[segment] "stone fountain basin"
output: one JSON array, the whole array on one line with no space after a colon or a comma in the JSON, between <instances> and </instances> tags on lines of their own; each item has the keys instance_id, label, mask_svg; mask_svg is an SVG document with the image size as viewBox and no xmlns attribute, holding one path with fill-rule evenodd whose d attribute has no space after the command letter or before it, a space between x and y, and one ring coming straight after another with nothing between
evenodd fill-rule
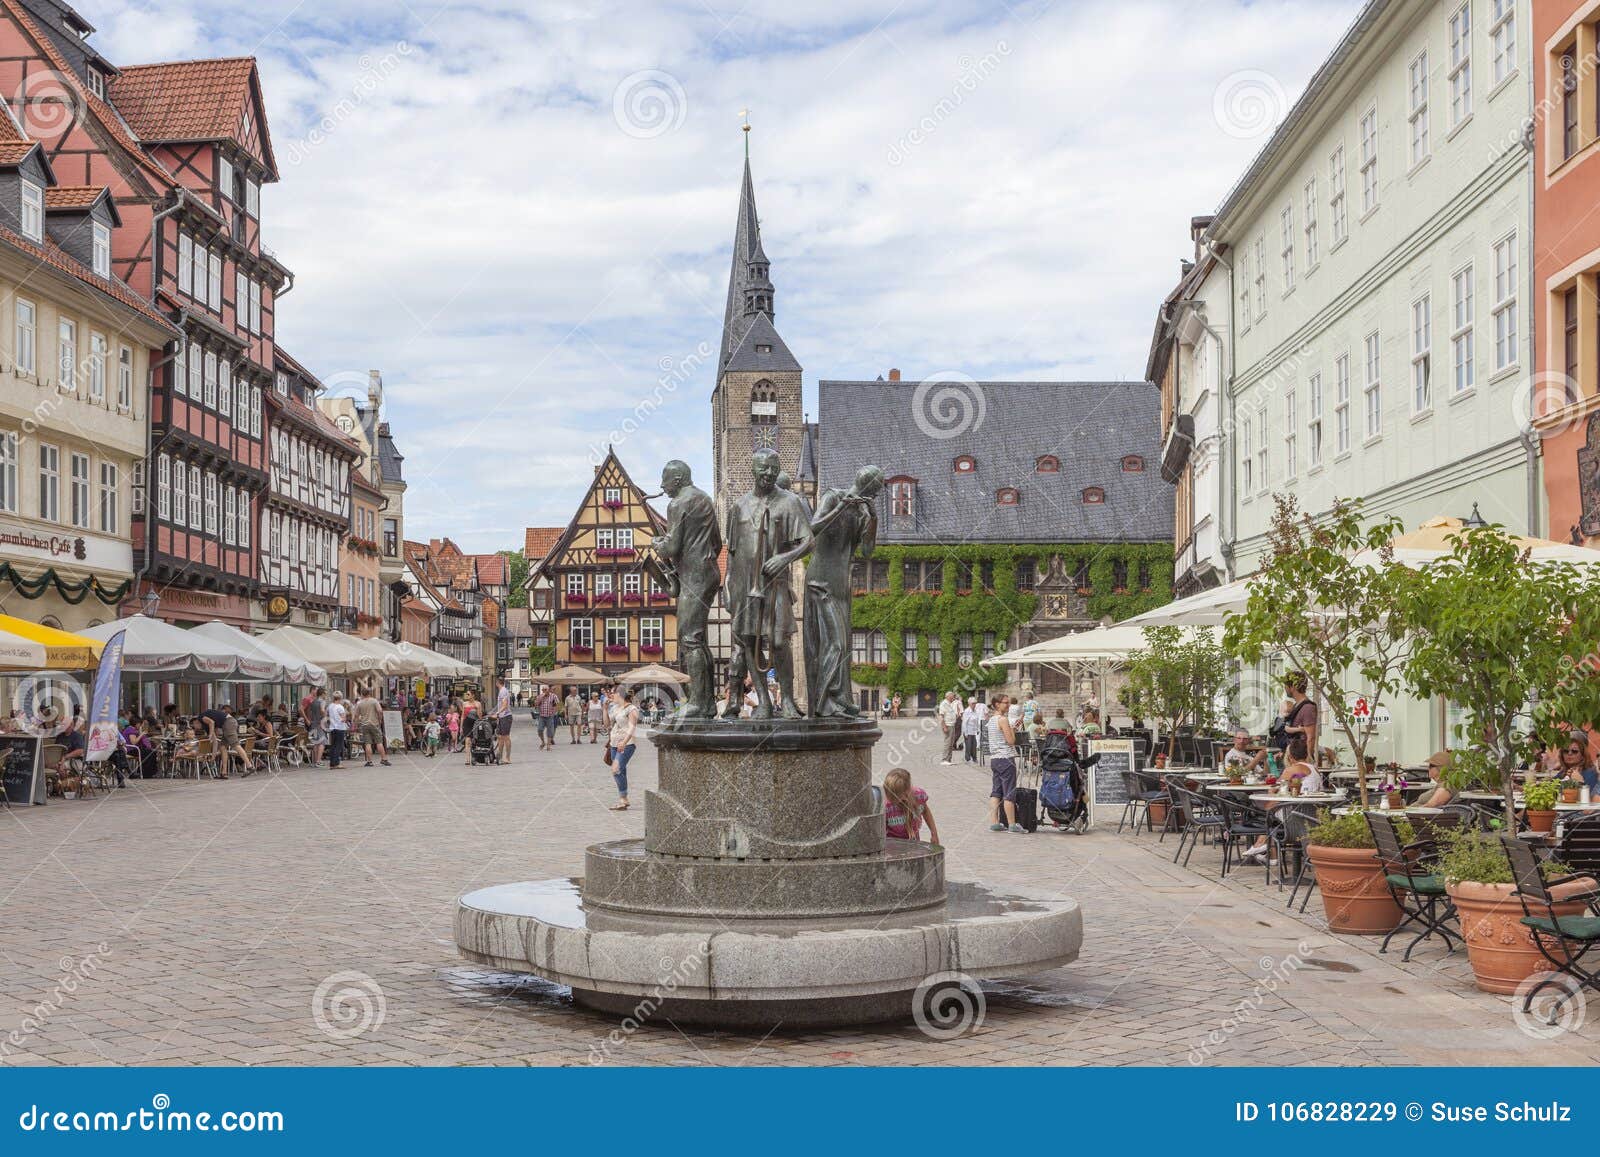
<instances>
[{"instance_id":1,"label":"stone fountain basin","mask_svg":"<svg viewBox=\"0 0 1600 1157\"><path fill-rule=\"evenodd\" d=\"M609 913L584 909L581 879L561 878L488 887L461 897L455 916L455 939L464 958L504 971L535 974L571 988L577 1002L622 1015L638 1015L640 1007L685 1022L730 1027L799 1026L863 1023L909 1016L913 995L928 977L952 974L973 979L1024 975L1063 966L1076 960L1082 943L1082 917L1075 900L1024 890L1002 893L971 882L947 884L944 903L881 921L773 920L696 923L682 918L613 920Z\"/></svg>"}]
</instances>

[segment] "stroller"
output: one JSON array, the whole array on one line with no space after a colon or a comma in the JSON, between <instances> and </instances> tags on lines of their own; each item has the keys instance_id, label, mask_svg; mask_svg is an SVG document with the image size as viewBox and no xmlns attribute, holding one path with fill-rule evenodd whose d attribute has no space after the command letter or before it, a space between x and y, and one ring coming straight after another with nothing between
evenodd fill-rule
<instances>
[{"instance_id":1,"label":"stroller","mask_svg":"<svg viewBox=\"0 0 1600 1157\"><path fill-rule=\"evenodd\" d=\"M496 746L497 734L495 721L480 715L476 719L470 730L468 747L470 765L492 765L498 763Z\"/></svg>"},{"instance_id":2,"label":"stroller","mask_svg":"<svg viewBox=\"0 0 1600 1157\"><path fill-rule=\"evenodd\" d=\"M1075 735L1071 731L1054 730L1047 733L1039 746L1040 777L1038 791L1018 791L1018 820L1028 831L1036 831L1042 818L1048 818L1058 831L1087 831L1088 815L1085 771L1098 762L1098 755L1080 759Z\"/></svg>"}]
</instances>

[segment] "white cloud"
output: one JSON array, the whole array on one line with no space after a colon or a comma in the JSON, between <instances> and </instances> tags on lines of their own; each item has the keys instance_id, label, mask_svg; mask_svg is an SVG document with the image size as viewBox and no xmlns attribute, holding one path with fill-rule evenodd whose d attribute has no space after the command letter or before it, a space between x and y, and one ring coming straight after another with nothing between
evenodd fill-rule
<instances>
[{"instance_id":1,"label":"white cloud","mask_svg":"<svg viewBox=\"0 0 1600 1157\"><path fill-rule=\"evenodd\" d=\"M449 533L476 550L520 544L520 526L564 523L587 481L589 446L618 427L671 363L718 339L741 161L738 109L752 107L752 155L782 334L806 368L809 398L817 377L873 377L895 365L911 376L955 369L981 377L1135 378L1142 373L1156 304L1176 278L1190 216L1212 210L1264 139L1236 140L1213 122L1213 91L1229 73L1259 68L1294 95L1360 6L1355 0L1245 0L974 4L751 3L742 9L686 4L401 5L331 0L296 7L213 0L82 1L114 62L241 52L259 55L283 181L266 193L266 241L298 276L278 315L280 341L320 374L382 368L395 435L406 457L408 530L420 537ZM676 389L620 451L638 480L652 487L662 460L682 456L709 483L709 364ZM665 71L683 92L682 124L655 138L625 134L614 120L613 90L639 70Z\"/></svg>"}]
</instances>

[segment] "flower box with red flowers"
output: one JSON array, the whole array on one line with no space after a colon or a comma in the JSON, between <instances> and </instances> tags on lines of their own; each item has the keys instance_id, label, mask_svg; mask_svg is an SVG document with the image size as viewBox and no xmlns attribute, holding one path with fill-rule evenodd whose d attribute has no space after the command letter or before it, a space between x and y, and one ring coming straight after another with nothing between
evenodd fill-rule
<instances>
[{"instance_id":1,"label":"flower box with red flowers","mask_svg":"<svg viewBox=\"0 0 1600 1157\"><path fill-rule=\"evenodd\" d=\"M631 558L636 556L636 550L632 547L601 547L596 549L596 556L603 558Z\"/></svg>"},{"instance_id":2,"label":"flower box with red flowers","mask_svg":"<svg viewBox=\"0 0 1600 1157\"><path fill-rule=\"evenodd\" d=\"M603 507L610 510L619 510L624 508L624 502L620 499L616 500L603 500Z\"/></svg>"},{"instance_id":3,"label":"flower box with red flowers","mask_svg":"<svg viewBox=\"0 0 1600 1157\"><path fill-rule=\"evenodd\" d=\"M650 595L651 602L663 603L670 602L674 596L667 592L655 592Z\"/></svg>"},{"instance_id":4,"label":"flower box with red flowers","mask_svg":"<svg viewBox=\"0 0 1600 1157\"><path fill-rule=\"evenodd\" d=\"M643 595L634 593L625 593L622 597L622 603L630 605L638 605L643 603Z\"/></svg>"},{"instance_id":5,"label":"flower box with red flowers","mask_svg":"<svg viewBox=\"0 0 1600 1157\"><path fill-rule=\"evenodd\" d=\"M593 604L597 606L605 606L614 605L616 601L616 595L613 593L598 593L593 596Z\"/></svg>"},{"instance_id":6,"label":"flower box with red flowers","mask_svg":"<svg viewBox=\"0 0 1600 1157\"><path fill-rule=\"evenodd\" d=\"M664 648L660 646L650 645L645 645L640 647L640 651L642 655L658 656L664 654Z\"/></svg>"},{"instance_id":7,"label":"flower box with red flowers","mask_svg":"<svg viewBox=\"0 0 1600 1157\"><path fill-rule=\"evenodd\" d=\"M365 613L357 613L355 620L358 626L377 626L381 625L383 620L378 616Z\"/></svg>"},{"instance_id":8,"label":"flower box with red flowers","mask_svg":"<svg viewBox=\"0 0 1600 1157\"><path fill-rule=\"evenodd\" d=\"M608 655L625 656L630 652L627 646L613 645L607 645L604 652Z\"/></svg>"},{"instance_id":9,"label":"flower box with red flowers","mask_svg":"<svg viewBox=\"0 0 1600 1157\"><path fill-rule=\"evenodd\" d=\"M572 655L576 655L588 656L593 654L593 648L591 647L574 645L569 648Z\"/></svg>"},{"instance_id":10,"label":"flower box with red flowers","mask_svg":"<svg viewBox=\"0 0 1600 1157\"><path fill-rule=\"evenodd\" d=\"M589 605L589 596L582 594L569 594L565 596L568 605L573 606L585 607Z\"/></svg>"}]
</instances>

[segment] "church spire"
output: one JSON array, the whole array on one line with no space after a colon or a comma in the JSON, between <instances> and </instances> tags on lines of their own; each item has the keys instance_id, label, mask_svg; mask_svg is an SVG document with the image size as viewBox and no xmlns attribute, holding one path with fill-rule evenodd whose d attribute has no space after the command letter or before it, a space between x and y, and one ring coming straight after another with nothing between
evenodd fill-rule
<instances>
[{"instance_id":1,"label":"church spire","mask_svg":"<svg viewBox=\"0 0 1600 1157\"><path fill-rule=\"evenodd\" d=\"M770 264L762 245L753 189L753 182L748 154L748 123L744 126L746 151L730 273L720 360L718 365L725 367L755 317L764 316L770 322L774 315L774 291L770 278Z\"/></svg>"}]
</instances>

